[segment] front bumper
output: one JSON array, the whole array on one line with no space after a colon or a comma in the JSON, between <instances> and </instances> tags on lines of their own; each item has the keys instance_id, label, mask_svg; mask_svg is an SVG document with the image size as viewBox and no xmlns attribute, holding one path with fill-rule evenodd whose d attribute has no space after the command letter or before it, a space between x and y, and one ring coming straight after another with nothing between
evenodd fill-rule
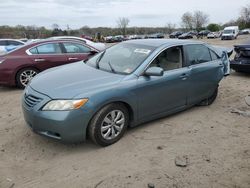
<instances>
[{"instance_id":1,"label":"front bumper","mask_svg":"<svg viewBox=\"0 0 250 188\"><path fill-rule=\"evenodd\" d=\"M67 111L41 111L41 109L47 102L51 100L51 98L36 91L29 87L27 87L22 98L22 106L24 118L26 122L29 126L35 133L67 143L75 143L85 141L86 137L86 132L88 124L91 118L91 116L88 110L84 108L81 108L77 110ZM34 106L28 103L25 98L28 96L34 96L38 99L41 99Z\"/></svg>"},{"instance_id":2,"label":"front bumper","mask_svg":"<svg viewBox=\"0 0 250 188\"><path fill-rule=\"evenodd\" d=\"M230 40L234 39L234 36L221 36L221 39L224 40Z\"/></svg>"}]
</instances>

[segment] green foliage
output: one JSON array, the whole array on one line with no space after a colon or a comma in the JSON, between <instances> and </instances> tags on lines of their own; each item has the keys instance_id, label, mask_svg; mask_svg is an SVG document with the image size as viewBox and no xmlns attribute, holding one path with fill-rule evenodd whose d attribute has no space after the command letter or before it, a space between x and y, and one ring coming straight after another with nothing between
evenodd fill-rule
<instances>
[{"instance_id":1,"label":"green foliage","mask_svg":"<svg viewBox=\"0 0 250 188\"><path fill-rule=\"evenodd\" d=\"M212 32L215 32L221 30L221 26L217 24L213 23L210 23L207 27L208 30Z\"/></svg>"}]
</instances>

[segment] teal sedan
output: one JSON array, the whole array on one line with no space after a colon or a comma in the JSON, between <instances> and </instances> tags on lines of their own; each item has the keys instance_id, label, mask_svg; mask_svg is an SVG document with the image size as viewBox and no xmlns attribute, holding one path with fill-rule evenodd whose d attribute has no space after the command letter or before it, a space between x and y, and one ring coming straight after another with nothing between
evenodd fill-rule
<instances>
[{"instance_id":1,"label":"teal sedan","mask_svg":"<svg viewBox=\"0 0 250 188\"><path fill-rule=\"evenodd\" d=\"M232 52L227 50L196 41L186 41L171 39L146 39L144 40L133 40L120 43L109 48L84 62L83 61L55 68L50 69L37 75L29 84L24 91L22 99L22 107L25 120L29 126L35 133L58 140L69 143L74 143L84 141L87 137L102 146L107 146L116 142L123 136L127 128L136 126L145 122L166 116L189 108L195 105L211 105L217 96L219 83L223 77L229 75L230 70L228 56Z\"/></svg>"}]
</instances>

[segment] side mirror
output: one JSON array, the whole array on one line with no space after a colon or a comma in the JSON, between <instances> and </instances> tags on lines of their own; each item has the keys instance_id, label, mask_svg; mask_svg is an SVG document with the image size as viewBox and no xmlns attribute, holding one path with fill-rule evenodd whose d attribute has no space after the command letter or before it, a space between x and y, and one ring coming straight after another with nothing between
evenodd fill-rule
<instances>
[{"instance_id":1,"label":"side mirror","mask_svg":"<svg viewBox=\"0 0 250 188\"><path fill-rule=\"evenodd\" d=\"M162 68L158 67L151 67L147 69L144 73L145 76L163 76L164 70Z\"/></svg>"}]
</instances>

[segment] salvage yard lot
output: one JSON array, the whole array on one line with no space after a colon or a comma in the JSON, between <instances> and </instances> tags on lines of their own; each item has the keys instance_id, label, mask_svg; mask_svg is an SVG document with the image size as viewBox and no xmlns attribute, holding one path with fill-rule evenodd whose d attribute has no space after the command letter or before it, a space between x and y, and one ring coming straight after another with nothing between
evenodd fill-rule
<instances>
[{"instance_id":1,"label":"salvage yard lot","mask_svg":"<svg viewBox=\"0 0 250 188\"><path fill-rule=\"evenodd\" d=\"M195 107L177 114L141 125L128 131L122 139L114 145L104 148L99 147L90 142L74 145L65 145L32 133L23 120L20 102L22 91L14 88L0 87L0 188L54 187L111 188L115 187L122 188L147 188L149 183L154 184L156 188L177 187L231 187L250 188L250 117L237 114L231 112L239 110L246 112L250 111L250 107L245 102L245 97L250 95L250 75L232 72L230 76L224 79L220 85L218 99L209 107ZM249 36L240 36L237 40L229 41L222 41L218 39L203 40L212 44L231 47L235 44L239 44L247 40ZM177 166L178 158L182 159L182 167Z\"/></svg>"}]
</instances>

